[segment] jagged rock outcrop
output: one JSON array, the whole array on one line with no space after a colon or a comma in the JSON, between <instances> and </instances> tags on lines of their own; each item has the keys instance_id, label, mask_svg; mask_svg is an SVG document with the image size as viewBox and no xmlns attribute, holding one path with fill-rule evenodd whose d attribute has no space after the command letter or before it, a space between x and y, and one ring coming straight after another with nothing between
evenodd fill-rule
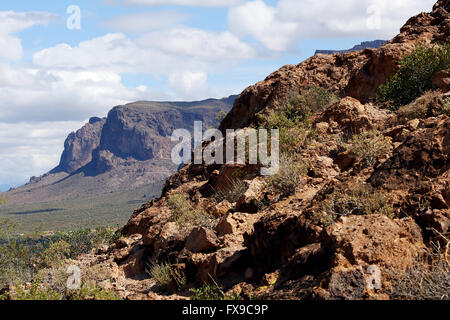
<instances>
[{"instance_id":1,"label":"jagged rock outcrop","mask_svg":"<svg viewBox=\"0 0 450 320\"><path fill-rule=\"evenodd\" d=\"M264 80L248 88L238 97L232 110L220 125L221 131L230 128L242 128L247 126L254 120L256 114L265 110L279 107L286 99L289 94L311 86L317 86L334 92L342 97L349 96L365 103L375 98L378 88L382 84L397 71L399 59L419 42L428 45L444 41L449 41L449 0L441 0L436 3L431 13L422 13L408 20L401 30L400 34L379 49L366 49L362 51L343 54L325 55L316 55L297 65L288 65L271 74Z\"/></svg>"},{"instance_id":2,"label":"jagged rock outcrop","mask_svg":"<svg viewBox=\"0 0 450 320\"><path fill-rule=\"evenodd\" d=\"M57 168L51 170L54 172L61 171L69 173L72 173L89 163L92 159L92 153L99 145L102 131L106 120L105 118L101 119L96 117L92 117L89 122L76 132L70 133L64 144L64 150L61 157L60 163Z\"/></svg>"}]
</instances>

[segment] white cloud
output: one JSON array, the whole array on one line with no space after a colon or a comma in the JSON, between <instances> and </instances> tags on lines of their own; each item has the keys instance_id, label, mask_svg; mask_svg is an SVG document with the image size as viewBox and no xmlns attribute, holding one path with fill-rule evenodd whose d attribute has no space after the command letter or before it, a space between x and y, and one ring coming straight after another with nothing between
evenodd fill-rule
<instances>
[{"instance_id":1,"label":"white cloud","mask_svg":"<svg viewBox=\"0 0 450 320\"><path fill-rule=\"evenodd\" d=\"M283 51L288 49L294 44L297 28L297 24L293 22L285 22L279 17L276 8L269 6L262 1L248 2L239 7L231 8L229 13L228 22L232 32L242 37L249 35L261 41L267 49L277 51Z\"/></svg>"},{"instance_id":2,"label":"white cloud","mask_svg":"<svg viewBox=\"0 0 450 320\"><path fill-rule=\"evenodd\" d=\"M243 0L125 0L124 3L128 5L140 5L147 6L170 5L191 6L206 7L228 7L233 6L239 4L243 2Z\"/></svg>"},{"instance_id":3,"label":"white cloud","mask_svg":"<svg viewBox=\"0 0 450 320\"><path fill-rule=\"evenodd\" d=\"M278 51L289 50L298 39L321 37L325 38L342 37L357 37L389 39L396 35L403 24L412 16L422 11L430 11L436 0L344 0L337 2L333 0L279 0L276 7L267 5L261 0L244 3L236 8L230 8L228 19L230 28L237 36L249 35L263 43L267 49Z\"/></svg>"},{"instance_id":4,"label":"white cloud","mask_svg":"<svg viewBox=\"0 0 450 320\"><path fill-rule=\"evenodd\" d=\"M4 11L0 11L0 49L0 59L19 60L22 56L23 52L21 40L13 35L14 34L38 24L47 24L56 18L56 16L52 14L44 12L24 12Z\"/></svg>"},{"instance_id":5,"label":"white cloud","mask_svg":"<svg viewBox=\"0 0 450 320\"><path fill-rule=\"evenodd\" d=\"M72 47L66 44L62 44L37 52L33 57L33 61L36 66L52 69L75 70L80 69L94 71L100 71L105 70L116 73L127 72L145 73L164 77L181 70L194 70L204 72L215 72L228 69L237 62L254 57L258 55L253 48L228 31L219 33L185 27L180 27L167 30L151 32L142 36L136 41L130 40L124 33L114 33L82 42L77 46Z\"/></svg>"},{"instance_id":6,"label":"white cloud","mask_svg":"<svg viewBox=\"0 0 450 320\"><path fill-rule=\"evenodd\" d=\"M174 73L169 76L169 85L178 95L186 97L187 99L191 98L193 99L200 94L203 94L208 91L207 80L207 74L203 72L192 72L186 71L184 72L178 72Z\"/></svg>"},{"instance_id":7,"label":"white cloud","mask_svg":"<svg viewBox=\"0 0 450 320\"><path fill-rule=\"evenodd\" d=\"M187 15L173 11L165 11L161 12L146 12L124 15L105 21L106 26L116 31L130 33L137 33L148 32L173 26L185 21L188 17Z\"/></svg>"},{"instance_id":8,"label":"white cloud","mask_svg":"<svg viewBox=\"0 0 450 320\"><path fill-rule=\"evenodd\" d=\"M68 132L76 130L82 126L83 122L71 121L63 122L51 122L33 123L23 122L14 124L0 123L0 157L1 161L0 170L0 184L13 185L18 185L24 183L32 176L37 176L52 169L58 162L62 151L65 138Z\"/></svg>"}]
</instances>

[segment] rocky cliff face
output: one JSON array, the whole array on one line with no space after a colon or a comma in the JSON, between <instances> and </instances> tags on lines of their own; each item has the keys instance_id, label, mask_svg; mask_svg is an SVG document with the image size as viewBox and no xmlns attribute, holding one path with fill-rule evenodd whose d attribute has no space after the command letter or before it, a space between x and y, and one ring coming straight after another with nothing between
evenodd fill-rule
<instances>
[{"instance_id":1,"label":"rocky cliff face","mask_svg":"<svg viewBox=\"0 0 450 320\"><path fill-rule=\"evenodd\" d=\"M90 119L88 123L76 132L70 133L64 144L64 149L59 166L53 170L53 172L62 171L69 173L73 173L90 162L91 162L93 152L100 144L100 138L106 119L102 119L94 117Z\"/></svg>"},{"instance_id":2,"label":"rocky cliff face","mask_svg":"<svg viewBox=\"0 0 450 320\"><path fill-rule=\"evenodd\" d=\"M297 181L293 192L287 195L277 190L250 165L187 165L167 180L161 198L150 201L134 212L122 231L123 237L110 247L80 258L79 263L87 276L91 267L102 268L102 273L94 281L113 290L124 299L183 299L190 294L171 282L164 292L145 272L145 263L171 263L171 268L186 275L189 286L194 287L213 278L224 290L244 298L291 299L387 299L396 297L396 282L406 274L406 281L411 281L409 270L431 253L436 243L447 248L443 255L444 294L448 295L448 235L450 224L449 148L450 144L449 116L441 112L436 114L438 100L450 104L450 94L445 90L432 92L430 116L407 120L398 114L376 106L372 101L378 86L397 70L399 59L419 41L429 45L438 41L450 41L450 0L439 0L431 13L423 13L410 19L395 38L380 49L372 49L341 55L315 56L297 66L285 66L263 81L247 89L238 97L231 112L221 124L221 129L244 128L252 124L257 114L282 107L288 93L312 86L320 86L341 95L341 99L323 111L313 114L309 120L316 133L311 142L300 145L294 152L298 162L307 162L309 168L301 180ZM343 142L356 133L374 134L378 135L360 150L365 151L377 144L378 152L370 160L347 148ZM213 190L234 191L233 200L217 196ZM191 216L180 225L177 220L187 207ZM207 213L208 223L197 221L199 212ZM230 186L230 181L237 178L244 185ZM422 272L432 272L428 264ZM113 279L114 284L109 283L103 279ZM414 285L422 287L421 279ZM280 182L290 182L288 177Z\"/></svg>"}]
</instances>

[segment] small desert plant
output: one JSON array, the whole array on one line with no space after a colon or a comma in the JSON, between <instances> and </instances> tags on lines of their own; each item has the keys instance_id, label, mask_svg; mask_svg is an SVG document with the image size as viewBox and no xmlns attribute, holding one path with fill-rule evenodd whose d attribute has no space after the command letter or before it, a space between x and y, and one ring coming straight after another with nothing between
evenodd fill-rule
<instances>
[{"instance_id":1,"label":"small desert plant","mask_svg":"<svg viewBox=\"0 0 450 320\"><path fill-rule=\"evenodd\" d=\"M440 114L450 115L450 97L442 97L441 93L437 91L429 91L409 104L401 107L398 109L397 114L402 118L407 120L416 119L422 119Z\"/></svg>"},{"instance_id":2,"label":"small desert plant","mask_svg":"<svg viewBox=\"0 0 450 320\"><path fill-rule=\"evenodd\" d=\"M247 190L248 189L246 183L245 183L241 180L237 179L233 179L230 183L229 187L224 191L219 190L214 194L214 198L219 202L221 202L225 200L229 201L230 203L234 203L238 201L244 194Z\"/></svg>"},{"instance_id":3,"label":"small desert plant","mask_svg":"<svg viewBox=\"0 0 450 320\"><path fill-rule=\"evenodd\" d=\"M342 143L342 147L352 153L360 159L361 163L367 166L373 166L376 162L379 157L387 153L391 150L391 145L389 139L380 132L376 130L370 130L361 133L353 135L351 139L346 143Z\"/></svg>"},{"instance_id":4,"label":"small desert plant","mask_svg":"<svg viewBox=\"0 0 450 320\"><path fill-rule=\"evenodd\" d=\"M376 214L382 214L392 218L394 217L394 210L391 197L386 193L374 189L370 186L365 184L357 184L354 188L345 190L338 190L334 191L321 208L313 213L311 219L315 222L327 226L332 224L341 216L359 215Z\"/></svg>"},{"instance_id":5,"label":"small desert plant","mask_svg":"<svg viewBox=\"0 0 450 320\"><path fill-rule=\"evenodd\" d=\"M450 244L450 240L443 234L432 228L429 230L439 237L441 241L437 242L431 242L432 248L421 255L418 255L415 262L409 267L405 273L401 274L394 272L390 272L389 276L394 279L389 291L391 298L395 299L418 300L450 300L450 263L448 259L448 252ZM446 243L442 248L441 244L442 240Z\"/></svg>"},{"instance_id":6,"label":"small desert plant","mask_svg":"<svg viewBox=\"0 0 450 320\"><path fill-rule=\"evenodd\" d=\"M105 301L111 301L118 300L117 295L111 290L105 289L94 285L90 285L84 284L80 289L76 290L72 290L67 293L66 300L71 300L80 301L84 300Z\"/></svg>"},{"instance_id":7,"label":"small desert plant","mask_svg":"<svg viewBox=\"0 0 450 320\"><path fill-rule=\"evenodd\" d=\"M405 105L413 101L427 91L433 89L432 78L437 72L450 68L450 44L446 44L436 45L430 48L426 48L421 44L417 45L415 49L411 53L406 55L401 59L400 64L399 71L384 84L379 87L378 98L379 102L390 102L396 108L402 105Z\"/></svg>"},{"instance_id":8,"label":"small desert plant","mask_svg":"<svg viewBox=\"0 0 450 320\"><path fill-rule=\"evenodd\" d=\"M279 130L279 146L281 152L293 154L298 148L307 144L314 136L314 132L308 119L301 116L294 116L294 107L289 105L283 110L273 111L267 115L259 115L259 121L262 127L268 130L277 129Z\"/></svg>"},{"instance_id":9,"label":"small desert plant","mask_svg":"<svg viewBox=\"0 0 450 320\"><path fill-rule=\"evenodd\" d=\"M185 274L181 271L176 268L172 265L167 263L156 264L151 262L148 266L147 272L155 281L158 287L162 289L167 289L171 284L175 284L179 289L183 288L186 284L187 280Z\"/></svg>"},{"instance_id":10,"label":"small desert plant","mask_svg":"<svg viewBox=\"0 0 450 320\"><path fill-rule=\"evenodd\" d=\"M297 160L293 155L282 154L280 157L279 169L278 172L273 175L267 177L266 181L269 187L285 196L289 196L295 192L298 185L302 182L308 171L308 166L302 161Z\"/></svg>"},{"instance_id":11,"label":"small desert plant","mask_svg":"<svg viewBox=\"0 0 450 320\"><path fill-rule=\"evenodd\" d=\"M215 301L226 300L242 300L240 296L235 293L228 295L222 290L214 279L210 276L213 285L205 283L199 288L190 289L191 294L190 300L195 300L199 301L201 300L206 301L211 300Z\"/></svg>"},{"instance_id":12,"label":"small desert plant","mask_svg":"<svg viewBox=\"0 0 450 320\"><path fill-rule=\"evenodd\" d=\"M176 224L178 228L183 229L189 228L191 226L195 226L212 227L213 221L212 217L205 211L199 208L193 206L187 194L175 194L168 197L167 202L172 211L172 219Z\"/></svg>"},{"instance_id":13,"label":"small desert plant","mask_svg":"<svg viewBox=\"0 0 450 320\"><path fill-rule=\"evenodd\" d=\"M315 113L324 111L326 109L331 105L340 100L337 96L332 93L327 91L320 87L313 87L302 91L300 94L292 93L288 96L287 105L292 107L288 116L293 117L291 116L302 118L304 119Z\"/></svg>"}]
</instances>

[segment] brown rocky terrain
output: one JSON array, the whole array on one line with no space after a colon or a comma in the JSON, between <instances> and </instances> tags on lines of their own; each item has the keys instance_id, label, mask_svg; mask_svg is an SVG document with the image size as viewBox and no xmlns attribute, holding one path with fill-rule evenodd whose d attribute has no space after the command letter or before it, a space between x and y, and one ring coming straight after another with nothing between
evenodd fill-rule
<instances>
[{"instance_id":1,"label":"brown rocky terrain","mask_svg":"<svg viewBox=\"0 0 450 320\"><path fill-rule=\"evenodd\" d=\"M173 284L163 291L146 272L149 264L170 263L172 268L186 275L188 287L200 287L203 282L216 283L229 293L234 293L243 298L288 299L388 299L395 296L396 281L420 260L429 257L438 244L444 250L445 262L450 268L447 256L450 220L450 119L448 115L433 113L437 104L431 100L429 114L423 118L404 119L399 114L377 106L375 99L378 87L397 71L399 60L420 41L428 46L441 41L450 42L450 0L438 0L431 13L422 13L408 20L398 36L379 49L371 49L343 54L317 55L297 65L285 66L259 83L246 89L237 99L232 110L221 124L220 129L248 127L257 121L257 115L280 109L290 93L314 86L319 86L335 93L341 98L325 110L312 115L310 122L316 134L313 140L295 150L297 157L308 164L307 173L296 186L295 191L286 196L271 187L268 179L260 176L252 165L187 165L167 180L161 198L150 201L134 212L128 223L122 230L123 237L111 246L81 257L78 261L85 275L98 284L113 290L123 299L186 299L191 294ZM378 154L368 158L344 147L349 135L378 131L374 144L363 147L363 154L377 143L381 144ZM434 92L435 99L449 103L448 71L436 76L440 90ZM232 202L216 196L213 191L226 192L237 187L230 183L237 176L245 187ZM179 217L184 211L208 213L209 223L197 223L193 214L190 220L179 223ZM447 269L446 282L442 283L448 298L449 286ZM373 282L373 275L378 275L379 282ZM92 276L92 269L99 270Z\"/></svg>"}]
</instances>

